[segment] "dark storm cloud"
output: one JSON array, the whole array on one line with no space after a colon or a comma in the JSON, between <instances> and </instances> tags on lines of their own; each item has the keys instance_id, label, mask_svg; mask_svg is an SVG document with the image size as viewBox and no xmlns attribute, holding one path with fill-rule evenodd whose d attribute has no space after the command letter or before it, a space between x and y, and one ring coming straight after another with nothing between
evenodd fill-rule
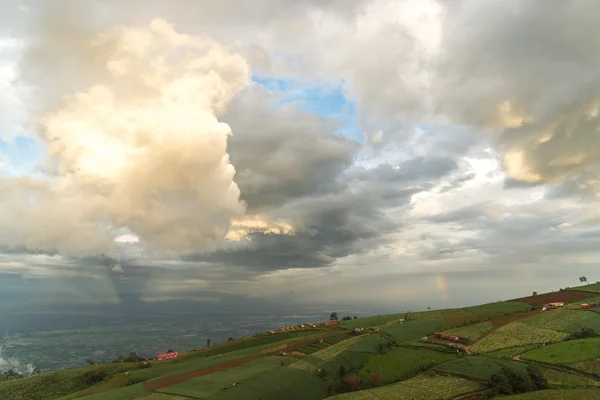
<instances>
[{"instance_id":1,"label":"dark storm cloud","mask_svg":"<svg viewBox=\"0 0 600 400\"><path fill-rule=\"evenodd\" d=\"M237 170L235 179L251 211L259 211L273 218L286 218L296 229L294 236L254 233L240 244L211 254L196 254L184 258L184 260L240 267L257 273L280 269L321 267L329 265L337 259L366 252L386 242L385 235L396 231L402 227L385 213L387 209L408 206L412 195L431 188L441 178L454 172L458 166L456 161L442 152L436 157L417 157L397 164L385 163L373 168L360 167L352 164L359 145L353 141L335 134L335 126L332 122L293 108L275 110L263 89L255 87L241 96L225 117L235 133L229 142L232 161Z\"/></svg>"}]
</instances>

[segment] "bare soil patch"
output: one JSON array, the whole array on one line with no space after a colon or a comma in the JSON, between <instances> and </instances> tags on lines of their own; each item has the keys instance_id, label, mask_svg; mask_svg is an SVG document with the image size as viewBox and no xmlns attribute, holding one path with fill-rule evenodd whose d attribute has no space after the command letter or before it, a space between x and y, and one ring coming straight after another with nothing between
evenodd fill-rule
<instances>
[{"instance_id":1,"label":"bare soil patch","mask_svg":"<svg viewBox=\"0 0 600 400\"><path fill-rule=\"evenodd\" d=\"M542 311L535 310L531 310L533 311L517 313L510 314L491 320L492 323L495 329L506 324L520 320L537 314Z\"/></svg>"},{"instance_id":2,"label":"bare soil patch","mask_svg":"<svg viewBox=\"0 0 600 400\"><path fill-rule=\"evenodd\" d=\"M545 304L553 302L569 302L583 300L588 298L597 296L597 293L566 290L564 291L555 292L540 294L535 296L531 296L510 300L513 301L517 301L527 303L539 307L543 306Z\"/></svg>"}]
</instances>

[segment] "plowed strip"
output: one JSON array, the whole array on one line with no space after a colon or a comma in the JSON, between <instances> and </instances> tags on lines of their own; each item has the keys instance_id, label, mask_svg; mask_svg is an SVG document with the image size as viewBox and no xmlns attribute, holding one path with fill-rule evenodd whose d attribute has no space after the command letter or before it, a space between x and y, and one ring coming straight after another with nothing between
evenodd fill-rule
<instances>
[{"instance_id":1,"label":"plowed strip","mask_svg":"<svg viewBox=\"0 0 600 400\"><path fill-rule=\"evenodd\" d=\"M527 303L539 307L543 306L545 304L553 302L569 302L582 300L588 298L597 296L597 293L566 290L564 291L555 292L540 294L535 296L531 296L510 300L513 301L517 301Z\"/></svg>"},{"instance_id":2,"label":"plowed strip","mask_svg":"<svg viewBox=\"0 0 600 400\"><path fill-rule=\"evenodd\" d=\"M541 311L535 310L531 310L533 311L517 313L510 314L491 320L492 323L495 329L499 327L518 320L523 319L537 314Z\"/></svg>"},{"instance_id":3,"label":"plowed strip","mask_svg":"<svg viewBox=\"0 0 600 400\"><path fill-rule=\"evenodd\" d=\"M153 381L145 382L146 389L152 391L168 387L185 381L189 379L210 374L217 372L226 370L237 367L249 362L262 358L277 355L279 351L274 351L253 356L249 356L236 359L202 369L183 373L159 379ZM319 336L311 337L305 340L289 345L286 350L290 351L330 336L341 334L347 334L348 330L343 332L337 332L333 334L327 334Z\"/></svg>"}]
</instances>

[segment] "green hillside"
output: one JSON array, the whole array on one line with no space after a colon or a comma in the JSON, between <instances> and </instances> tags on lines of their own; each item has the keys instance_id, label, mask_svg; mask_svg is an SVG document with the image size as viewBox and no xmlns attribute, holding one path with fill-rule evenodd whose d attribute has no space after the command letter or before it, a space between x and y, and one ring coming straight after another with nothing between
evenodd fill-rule
<instances>
[{"instance_id":1,"label":"green hillside","mask_svg":"<svg viewBox=\"0 0 600 400\"><path fill-rule=\"evenodd\" d=\"M449 399L468 394L470 400L494 398L500 386L516 391L530 391L509 398L522 399L597 398L600 380L600 313L581 310L577 303L568 304L569 290L543 294L545 300L568 302L564 309L545 311L531 311L531 305L517 301L498 302L463 308L398 313L344 321L337 327L300 329L227 342L210 348L180 355L177 359L159 362L137 363L112 362L38 375L27 378L0 381L0 400L154 400L315 399ZM470 339L457 348L455 343L435 335L439 331ZM575 289L592 291L594 284ZM349 332L355 328L364 328L358 332Z\"/></svg>"}]
</instances>

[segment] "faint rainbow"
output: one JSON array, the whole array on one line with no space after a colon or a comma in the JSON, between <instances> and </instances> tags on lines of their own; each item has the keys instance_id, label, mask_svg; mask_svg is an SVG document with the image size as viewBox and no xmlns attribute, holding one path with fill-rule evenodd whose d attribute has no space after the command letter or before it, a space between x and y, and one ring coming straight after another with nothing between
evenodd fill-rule
<instances>
[{"instance_id":1,"label":"faint rainbow","mask_svg":"<svg viewBox=\"0 0 600 400\"><path fill-rule=\"evenodd\" d=\"M443 275L438 275L437 278L437 283L438 289L439 289L443 300L446 301L448 300L448 285L446 277Z\"/></svg>"}]
</instances>

